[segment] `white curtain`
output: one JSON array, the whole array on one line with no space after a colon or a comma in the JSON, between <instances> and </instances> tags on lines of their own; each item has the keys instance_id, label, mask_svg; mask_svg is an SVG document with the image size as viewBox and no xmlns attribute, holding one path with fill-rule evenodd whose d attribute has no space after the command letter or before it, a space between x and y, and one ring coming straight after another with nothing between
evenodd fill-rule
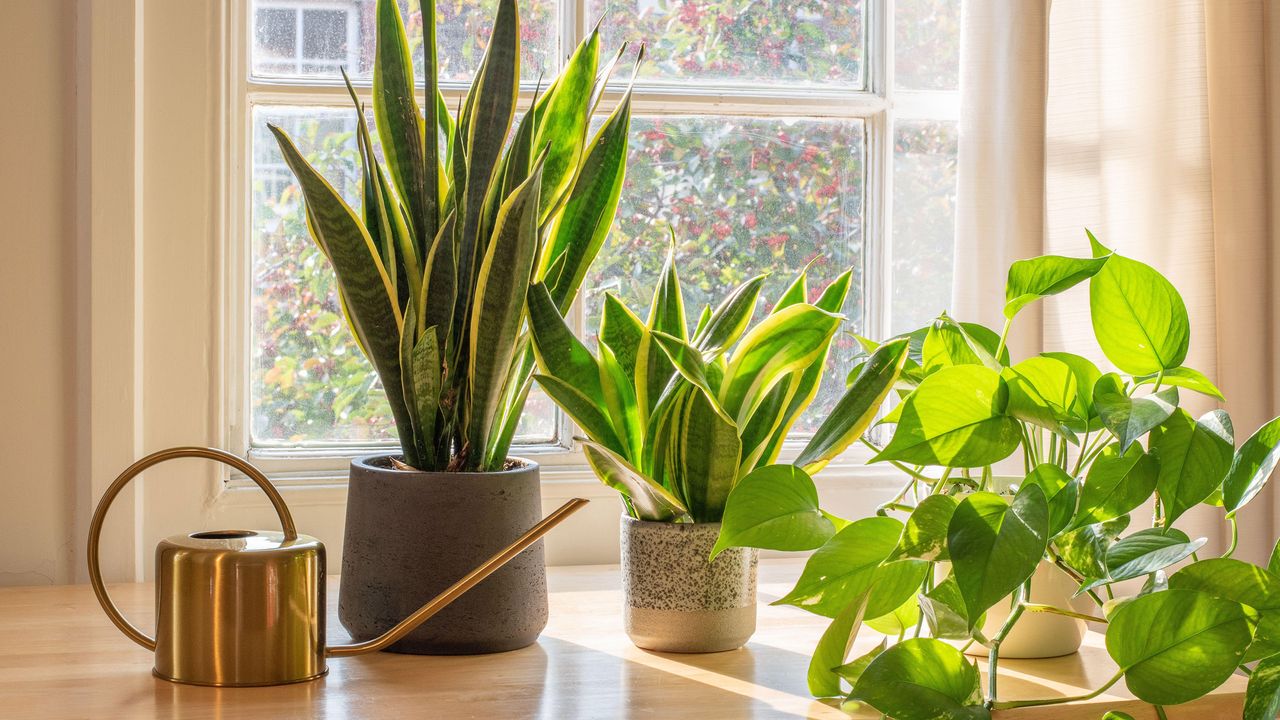
<instances>
[{"instance_id":1,"label":"white curtain","mask_svg":"<svg viewBox=\"0 0 1280 720\"><path fill-rule=\"evenodd\" d=\"M1279 411L1280 294L1273 288L1280 275L1277 224L1270 214L1277 191L1280 124L1275 90L1280 89L1280 35L1274 32L1280 11L1261 0L963 0L962 104L955 296L957 315L998 322L1005 271L1010 260L1042 253L1087 255L1086 226L1111 248L1155 266L1181 290L1192 320L1192 346L1186 364L1209 374L1226 394L1239 442ZM1086 290L1079 288L1043 304L1040 316L1019 317L1013 349L1022 356L1044 349L1068 349L1104 362L1092 336ZM1242 557L1264 559L1277 526L1274 491L1249 507L1242 521ZM1180 524L1221 544L1226 531L1219 512L1205 507ZM1194 415L1211 407L1211 402L1187 392L1183 403Z\"/></svg>"}]
</instances>

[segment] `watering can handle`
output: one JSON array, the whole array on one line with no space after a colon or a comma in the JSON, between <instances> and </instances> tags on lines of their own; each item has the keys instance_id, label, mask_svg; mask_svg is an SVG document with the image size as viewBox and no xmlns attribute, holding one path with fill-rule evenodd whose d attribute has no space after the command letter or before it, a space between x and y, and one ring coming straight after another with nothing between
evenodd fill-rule
<instances>
[{"instance_id":1,"label":"watering can handle","mask_svg":"<svg viewBox=\"0 0 1280 720\"><path fill-rule=\"evenodd\" d=\"M214 460L238 469L253 480L268 496L281 522L286 542L297 538L296 527L284 500L270 482L260 471L238 456L213 448L189 446L172 448L156 452L137 461L124 470L108 488L99 502L90 524L87 555L90 583L101 606L113 623L131 640L154 652L157 642L129 622L111 600L102 579L99 558L99 547L101 531L108 509L115 498L134 477L150 467L169 460L181 458L200 458Z\"/></svg>"}]
</instances>

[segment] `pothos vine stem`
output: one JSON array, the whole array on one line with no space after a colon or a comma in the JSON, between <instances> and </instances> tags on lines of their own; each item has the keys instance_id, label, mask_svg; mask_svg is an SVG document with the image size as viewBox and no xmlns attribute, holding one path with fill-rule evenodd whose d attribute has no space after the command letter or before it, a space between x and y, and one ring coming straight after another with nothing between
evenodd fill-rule
<instances>
[{"instance_id":1,"label":"pothos vine stem","mask_svg":"<svg viewBox=\"0 0 1280 720\"><path fill-rule=\"evenodd\" d=\"M989 644L988 667L988 707L994 707L998 697L998 669L999 651L1001 644L1021 616L1025 608L1025 601L1029 594L1030 580L1015 591L1013 598L1013 607L1008 617L996 635L991 640Z\"/></svg>"},{"instance_id":2,"label":"pothos vine stem","mask_svg":"<svg viewBox=\"0 0 1280 720\"><path fill-rule=\"evenodd\" d=\"M1091 692L1083 695L1056 698L1025 700L1016 700L988 703L991 708L1000 710L1017 708L1049 705L1089 700L1101 694L1114 685L1123 677L1123 671L1119 671L1103 685Z\"/></svg>"}]
</instances>

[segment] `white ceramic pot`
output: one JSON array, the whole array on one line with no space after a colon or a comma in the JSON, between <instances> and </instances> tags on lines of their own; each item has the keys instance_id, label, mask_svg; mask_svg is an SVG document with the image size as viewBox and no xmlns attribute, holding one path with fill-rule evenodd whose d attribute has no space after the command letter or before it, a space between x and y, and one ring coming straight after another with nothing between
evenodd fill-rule
<instances>
[{"instance_id":1,"label":"white ceramic pot","mask_svg":"<svg viewBox=\"0 0 1280 720\"><path fill-rule=\"evenodd\" d=\"M1078 652L1088 627L1084 621L1060 615L1040 612L1024 612L1000 646L999 658L1028 659L1056 657ZM1066 573L1047 561L1041 561L1032 579L1030 602L1049 605L1078 612L1096 614L1097 610L1088 595L1072 597L1078 586ZM988 610L982 632L985 637L991 638L997 634L1008 617L1011 607L1011 598L1006 598ZM988 648L974 644L966 652L971 655L988 655Z\"/></svg>"}]
</instances>

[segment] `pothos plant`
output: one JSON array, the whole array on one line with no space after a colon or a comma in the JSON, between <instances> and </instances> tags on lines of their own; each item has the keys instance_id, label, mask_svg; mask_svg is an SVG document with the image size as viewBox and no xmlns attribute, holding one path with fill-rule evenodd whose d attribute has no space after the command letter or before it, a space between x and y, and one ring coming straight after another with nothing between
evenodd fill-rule
<instances>
[{"instance_id":1,"label":"pothos plant","mask_svg":"<svg viewBox=\"0 0 1280 720\"><path fill-rule=\"evenodd\" d=\"M816 648L807 677L813 694L864 703L898 720L989 717L991 710L1092 698L1119 682L1158 710L1206 695L1237 671L1251 674L1244 717L1273 719L1280 708L1280 549L1264 568L1233 558L1239 511L1262 490L1280 458L1280 419L1272 420L1237 447L1227 411L1215 409L1197 418L1179 407L1180 390L1224 400L1207 376L1185 366L1191 329L1184 303L1173 285L1150 266L1114 253L1089 234L1092 258L1047 256L1016 262L1009 270L1002 332L941 317L927 328L880 343L865 341L868 356L852 374L843 404L857 405L864 423L881 412L886 392L897 401L880 422L893 432L881 447L870 433L859 439L874 450L874 462L891 463L906 474L906 484L871 517L847 523L821 511L816 490L806 471L755 483L749 476L729 496L719 545L783 549L816 548L792 591L779 601L834 619ZM1113 677L1082 698L1002 700L997 682L999 644L1027 613L1057 613L1106 624L1106 648L1119 669ZM1104 373L1080 354L1049 352L1012 362L1005 344L1020 309L1087 280L1094 337L1117 372ZM1033 574L1041 563L1053 563L1097 604L1092 613L1028 602ZM1205 538L1190 539L1175 523L1191 508L1205 504L1219 508L1232 528L1232 542L1222 557L1201 557ZM955 645L976 643L989 647L990 681L980 688L979 671ZM866 655L845 657L863 625L888 635ZM999 483L991 467L1019 454L1023 473L1012 483ZM999 604L1009 607L1008 618L989 636L983 634L985 612ZM1154 498L1151 526L1131 531L1132 516ZM811 473L821 465L803 456L796 462ZM933 566L949 562L945 576Z\"/></svg>"},{"instance_id":2,"label":"pothos plant","mask_svg":"<svg viewBox=\"0 0 1280 720\"><path fill-rule=\"evenodd\" d=\"M283 156L301 186L310 233L335 270L341 302L356 340L373 366L389 399L406 466L423 470L488 471L502 469L530 387L533 362L525 326L525 297L531 282L542 283L556 308L568 309L612 224L624 178L631 105L630 89L593 136L587 132L617 57L600 73L598 29L579 45L560 75L539 91L511 134L519 97L521 29L516 0L499 0L491 36L472 85L455 116L450 114L439 88L434 5L422 12L425 100L419 108L411 51L396 0L377 0L372 107L384 162L377 159L361 101L348 81L356 113L363 186L361 211L353 210L304 157L282 129L271 126Z\"/></svg>"},{"instance_id":3,"label":"pothos plant","mask_svg":"<svg viewBox=\"0 0 1280 720\"><path fill-rule=\"evenodd\" d=\"M673 254L669 252L644 321L613 294L606 295L595 354L573 335L544 284L534 284L529 293L530 324L540 386L582 428L584 455L600 480L621 492L628 513L640 520L676 522L719 522L730 491L746 476L765 481L795 469L773 464L791 427L817 394L832 340L844 319L839 313L849 292L851 272L842 273L810 304L806 272L801 272L762 320L752 326L765 276L756 276L734 289L716 307L706 306L690 330ZM813 446L814 456L829 457L844 449L830 442Z\"/></svg>"}]
</instances>

